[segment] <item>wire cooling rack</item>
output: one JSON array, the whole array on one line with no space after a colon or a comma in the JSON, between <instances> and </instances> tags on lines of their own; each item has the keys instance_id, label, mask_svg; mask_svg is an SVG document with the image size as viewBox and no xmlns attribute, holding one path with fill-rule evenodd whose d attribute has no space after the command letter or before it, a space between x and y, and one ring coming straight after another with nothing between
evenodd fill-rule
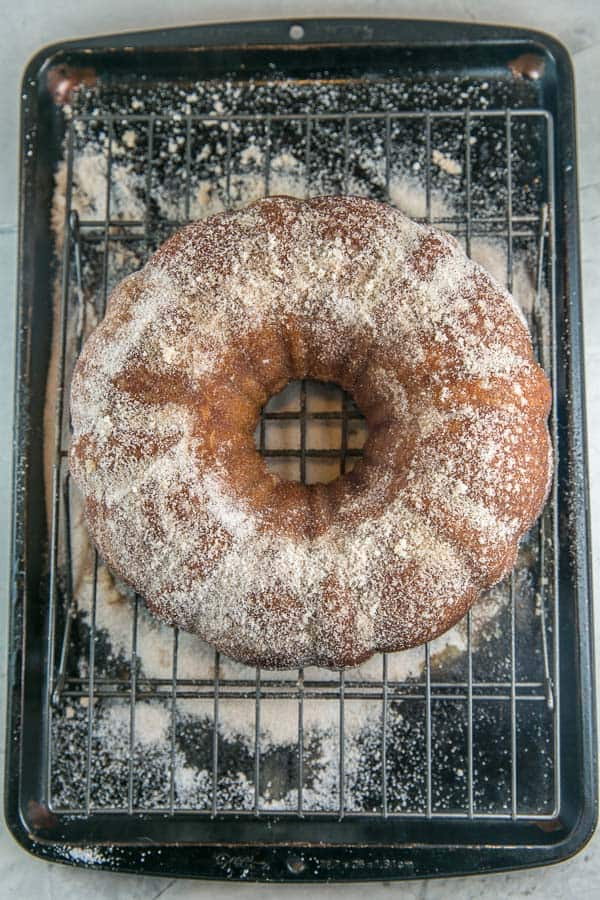
<instances>
[{"instance_id":1,"label":"wire cooling rack","mask_svg":"<svg viewBox=\"0 0 600 900\"><path fill-rule=\"evenodd\" d=\"M466 619L466 649L452 674L432 664L433 648L424 646L422 676L400 681L390 679L388 655L380 656L380 677L365 679L356 670L313 674L308 672L222 677L220 653L214 652L214 675L191 679L178 677L178 631L173 629L171 678L147 678L140 667L137 640L141 598L131 602L131 656L118 676L97 670L97 604L102 601L96 583L81 638L72 572L71 487L67 467L68 439L66 392L70 372L84 332L90 292L98 315L102 316L110 286L110 248L132 241L149 253L158 241L152 216L157 128L163 134L169 122L151 115L100 116L72 120L67 137L67 167L62 288L59 392L56 405L49 605L51 614L47 682L47 797L51 810L76 814L154 812L223 816L249 809L248 804L223 803L218 794L223 745L219 734L229 699L243 700L255 722L249 776L253 781L252 811L258 816L274 813L296 817L324 815L386 817L550 820L560 807L558 611L554 581L556 570L556 487L541 519L528 536L516 569L499 590L505 609L487 664L494 677L485 677L485 659L477 657L472 613ZM388 200L399 131L408 126L422 146L425 210L421 219L452 231L470 252L473 240L481 234L505 243L507 264L506 285L513 289L515 248L527 248L536 283L536 300L528 316L538 356L554 383L554 255L552 219L553 123L549 114L532 109L449 112L185 117L182 218L162 220L160 235L189 219L195 166L194 143L200 133L220 130L226 147L221 180L224 206L231 206L240 138L248 122L261 127L260 155L265 194L269 193L274 133L284 127L295 156L303 161L307 195L319 192L312 180L320 129L333 129L342 139L335 192L349 192L357 156L351 133L381 133L385 150L380 183L372 192ZM307 482L307 463L319 458L337 462L341 474L362 451L348 443L349 428L362 418L350 399L338 390L337 408L311 411L312 382L300 383L296 405L281 412L263 409L257 431L257 449L270 459L297 460L297 479ZM176 787L178 701L200 699L211 704L207 795L203 808L187 809L179 803ZM306 810L303 796L307 778L304 706L314 699L336 705L336 798L323 808ZM265 701L284 700L297 718L297 745L287 759L295 801L279 808L276 802L263 805L261 713ZM99 705L113 699L129 704L128 757L120 791L111 805L97 806L94 799L94 727ZM153 700L169 706L171 716L165 791L160 802L144 803L136 787L136 709L139 702ZM345 723L347 705L355 700L369 700L380 707L377 747L371 762L379 771L377 797L362 807L351 799L354 761L348 759ZM115 134L133 128L145 149L146 217L128 219L111 216ZM106 132L106 195L103 216L80 219L73 207L73 178L77 136L89 126ZM432 187L439 171L432 164L433 136L446 129L458 136L463 152L459 214L436 216ZM77 800L54 797L58 756L56 730L70 707L84 706L85 749L70 776L85 785ZM533 204L523 208L522 157L514 153L515 136L535 135L543 149ZM415 774L397 771L404 738L397 728L398 717L406 716L418 737L419 791L411 793L408 784ZM475 199L490 167L502 171L504 211L482 210ZM310 420L336 422L340 431L332 446L311 449L307 444L307 424ZM269 449L269 426L282 421L297 424L297 445ZM484 126L498 135L491 159L477 160L473 135ZM100 247L101 269L91 287L85 284L90 246ZM462 722L459 737L444 730L448 712ZM501 760L488 765L490 743L502 747ZM78 320L78 340L68 344L69 321ZM77 653L85 657L85 672L77 668ZM555 416L550 425L556 439ZM100 564L95 555L94 577Z\"/></svg>"}]
</instances>

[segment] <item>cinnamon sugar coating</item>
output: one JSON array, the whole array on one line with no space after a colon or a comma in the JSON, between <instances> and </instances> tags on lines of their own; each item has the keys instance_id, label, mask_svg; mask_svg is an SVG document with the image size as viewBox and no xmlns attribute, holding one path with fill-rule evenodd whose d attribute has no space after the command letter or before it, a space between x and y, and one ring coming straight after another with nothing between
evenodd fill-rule
<instances>
[{"instance_id":1,"label":"cinnamon sugar coating","mask_svg":"<svg viewBox=\"0 0 600 900\"><path fill-rule=\"evenodd\" d=\"M76 366L71 389L73 433L70 467L84 498L90 533L109 566L132 585L159 618L196 633L235 659L264 667L349 666L381 650L401 650L437 637L464 615L482 589L501 579L514 565L519 539L540 514L551 480L552 452L546 421L551 400L547 378L534 360L527 326L513 299L444 232L414 223L392 207L357 197L321 197L303 201L276 196L185 227L172 236L137 273L122 281L111 295L105 319L87 341ZM271 474L255 448L253 433L262 406L291 380L302 378L336 382L353 396L366 418L369 433L362 458L352 472L329 484L301 485Z\"/></svg>"}]
</instances>

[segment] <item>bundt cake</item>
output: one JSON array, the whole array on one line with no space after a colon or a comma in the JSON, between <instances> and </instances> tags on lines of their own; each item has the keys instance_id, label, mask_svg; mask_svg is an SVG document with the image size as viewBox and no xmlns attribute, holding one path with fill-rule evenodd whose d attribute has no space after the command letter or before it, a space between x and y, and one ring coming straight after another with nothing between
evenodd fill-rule
<instances>
[{"instance_id":1,"label":"bundt cake","mask_svg":"<svg viewBox=\"0 0 600 900\"><path fill-rule=\"evenodd\" d=\"M110 297L106 316L84 345L71 383L72 443L69 468L84 497L89 532L108 565L143 597L158 618L196 633L236 660L268 668L318 665L336 668L357 664L375 652L405 649L438 636L465 614L482 589L501 579L514 565L519 539L540 513L551 479L552 455L546 421L551 401L549 383L534 359L527 325L514 300L445 233L416 223L388 205L357 197L319 197L305 201L276 196L184 227L163 244L142 269L119 283ZM291 380L303 378L334 382L350 393L366 418L368 433L363 456L352 472L328 484L305 485L272 475L257 451L253 434L261 407Z\"/></svg>"}]
</instances>

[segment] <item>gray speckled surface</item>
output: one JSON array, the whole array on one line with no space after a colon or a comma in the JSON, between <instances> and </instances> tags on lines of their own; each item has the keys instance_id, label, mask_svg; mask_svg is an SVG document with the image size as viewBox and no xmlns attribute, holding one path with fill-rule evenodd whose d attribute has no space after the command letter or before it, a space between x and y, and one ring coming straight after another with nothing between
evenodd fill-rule
<instances>
[{"instance_id":1,"label":"gray speckled surface","mask_svg":"<svg viewBox=\"0 0 600 900\"><path fill-rule=\"evenodd\" d=\"M17 160L19 81L26 61L41 45L76 36L191 23L259 18L330 15L431 17L522 25L552 32L562 40L573 56L577 81L582 249L592 525L594 534L600 531L600 253L600 52L600 19L597 13L597 0L503 0L423 0L416 2L377 0L292 3L285 0L222 0L219 4L194 0L129 0L128 4L111 0L98 4L59 0L49 4L35 0L22 0L4 9L0 46L3 74L0 84L0 160L3 176L0 182L0 426L0 602L3 618L0 635L3 644L6 630L10 509L17 198ZM280 897L358 898L364 895L365 885L336 885L319 887L206 884L71 869L33 860L17 847L0 822L0 897L72 898L98 897L176 900L193 896L267 898ZM451 892L457 899L536 896L549 900L573 896L581 900L600 897L600 837L595 837L576 858L554 867L504 875L368 886L372 900L399 894L407 898L445 898ZM2 644L0 666L0 695L3 706L6 663ZM598 584L599 560L594 559L594 575Z\"/></svg>"}]
</instances>

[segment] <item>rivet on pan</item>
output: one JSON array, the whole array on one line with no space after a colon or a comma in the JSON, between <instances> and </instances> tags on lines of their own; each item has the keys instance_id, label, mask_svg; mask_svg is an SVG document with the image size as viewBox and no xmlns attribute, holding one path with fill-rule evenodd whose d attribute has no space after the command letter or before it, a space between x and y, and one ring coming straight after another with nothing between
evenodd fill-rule
<instances>
[{"instance_id":1,"label":"rivet on pan","mask_svg":"<svg viewBox=\"0 0 600 900\"><path fill-rule=\"evenodd\" d=\"M47 80L48 89L56 104L63 105L71 102L73 92L84 86L94 87L98 80L97 72L91 67L77 68L62 63L48 69Z\"/></svg>"},{"instance_id":2,"label":"rivet on pan","mask_svg":"<svg viewBox=\"0 0 600 900\"><path fill-rule=\"evenodd\" d=\"M292 855L287 858L286 864L288 869L291 874L298 875L303 873L306 868L306 864L300 856L296 855Z\"/></svg>"},{"instance_id":3,"label":"rivet on pan","mask_svg":"<svg viewBox=\"0 0 600 900\"><path fill-rule=\"evenodd\" d=\"M531 80L538 80L543 76L545 67L545 59L540 55L529 53L525 53L508 63L508 67L512 73L517 78L525 78Z\"/></svg>"}]
</instances>

